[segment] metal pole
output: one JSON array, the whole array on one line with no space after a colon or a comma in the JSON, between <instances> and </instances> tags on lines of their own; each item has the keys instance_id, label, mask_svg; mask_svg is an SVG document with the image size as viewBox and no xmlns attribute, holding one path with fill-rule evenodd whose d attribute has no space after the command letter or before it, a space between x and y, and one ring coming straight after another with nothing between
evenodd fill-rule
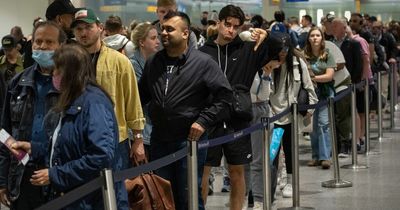
<instances>
[{"instance_id":1,"label":"metal pole","mask_svg":"<svg viewBox=\"0 0 400 210\"><path fill-rule=\"evenodd\" d=\"M332 155L334 171L334 180L330 180L328 181L322 182L322 187L331 188L340 188L351 187L352 183L349 181L341 180L340 176L338 159L336 131L335 121L334 104L334 98L331 96L328 100L329 121L330 127L331 138L332 150Z\"/></svg>"},{"instance_id":2,"label":"metal pole","mask_svg":"<svg viewBox=\"0 0 400 210\"><path fill-rule=\"evenodd\" d=\"M311 209L315 209L311 207L300 207L300 200L299 179L299 155L298 134L299 136L298 127L298 105L295 101L292 105L292 126L291 130L292 134L292 162L293 172L292 177L293 177L292 181L293 191L293 206L288 208L279 208L279 210L296 210Z\"/></svg>"},{"instance_id":3,"label":"metal pole","mask_svg":"<svg viewBox=\"0 0 400 210\"><path fill-rule=\"evenodd\" d=\"M116 200L114 188L113 174L111 169L103 169L105 170L101 171L101 175L104 179L104 183L102 189L103 192L104 206L106 210L117 210Z\"/></svg>"},{"instance_id":4,"label":"metal pole","mask_svg":"<svg viewBox=\"0 0 400 210\"><path fill-rule=\"evenodd\" d=\"M382 104L382 95L381 97L382 89L382 79L381 74L382 74L379 70L378 75L377 81L378 91L378 103L377 107L378 113L378 141L381 142L385 140L390 140L390 138L383 137L383 131L382 126L383 121Z\"/></svg>"},{"instance_id":5,"label":"metal pole","mask_svg":"<svg viewBox=\"0 0 400 210\"><path fill-rule=\"evenodd\" d=\"M352 120L352 164L342 166L342 168L349 169L364 169L368 167L363 165L358 165L357 160L357 146L356 123L356 116L357 112L356 105L356 86L354 83L352 86L351 98L351 102Z\"/></svg>"},{"instance_id":6,"label":"metal pole","mask_svg":"<svg viewBox=\"0 0 400 210\"><path fill-rule=\"evenodd\" d=\"M364 97L365 107L365 154L368 155L369 155L370 149L370 120L369 116L370 110L369 105L370 107L369 98L369 79L366 79L365 82L365 87L364 89L365 93ZM379 93L378 95L380 95Z\"/></svg>"},{"instance_id":7,"label":"metal pole","mask_svg":"<svg viewBox=\"0 0 400 210\"><path fill-rule=\"evenodd\" d=\"M198 199L198 179L197 181L198 172L197 167L198 169L197 160L197 142L195 141L188 141L189 147L189 153L187 158L188 170L188 188L189 196L188 201L189 209L192 210L198 210L199 205L198 204L199 200Z\"/></svg>"},{"instance_id":8,"label":"metal pole","mask_svg":"<svg viewBox=\"0 0 400 210\"><path fill-rule=\"evenodd\" d=\"M395 111L396 97L397 97L395 94L395 78L396 74L395 67L392 63L390 66L391 67L390 70L390 129L393 129L394 127L394 115Z\"/></svg>"},{"instance_id":9,"label":"metal pole","mask_svg":"<svg viewBox=\"0 0 400 210\"><path fill-rule=\"evenodd\" d=\"M263 122L265 127L264 129L263 136L263 143L264 153L262 159L263 157L263 174L266 176L263 176L263 187L264 185L263 192L263 196L264 202L263 209L266 210L271 210L271 198L270 194L271 184L271 173L270 166L272 165L270 159L270 127L269 120L268 118L264 118L261 120L264 121L266 120L266 122Z\"/></svg>"}]
</instances>

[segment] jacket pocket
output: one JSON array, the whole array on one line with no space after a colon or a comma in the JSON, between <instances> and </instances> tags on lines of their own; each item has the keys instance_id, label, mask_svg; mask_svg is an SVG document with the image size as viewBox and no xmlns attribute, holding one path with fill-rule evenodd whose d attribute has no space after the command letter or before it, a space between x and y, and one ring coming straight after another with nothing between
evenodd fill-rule
<instances>
[{"instance_id":1,"label":"jacket pocket","mask_svg":"<svg viewBox=\"0 0 400 210\"><path fill-rule=\"evenodd\" d=\"M10 101L10 118L11 122L20 122L22 119L22 117L26 107L26 102L27 98L26 95L25 95L22 94L17 96Z\"/></svg>"}]
</instances>

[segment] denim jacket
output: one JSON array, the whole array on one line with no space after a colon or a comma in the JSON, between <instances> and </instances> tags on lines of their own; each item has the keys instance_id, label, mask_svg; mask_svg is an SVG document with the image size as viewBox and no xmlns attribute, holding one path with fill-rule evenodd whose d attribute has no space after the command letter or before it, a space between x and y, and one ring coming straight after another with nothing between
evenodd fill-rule
<instances>
[{"instance_id":1,"label":"denim jacket","mask_svg":"<svg viewBox=\"0 0 400 210\"><path fill-rule=\"evenodd\" d=\"M17 140L30 141L31 136L34 110L35 86L34 75L38 68L38 65L33 65L15 76L10 82L7 88L4 108L1 119L0 127L5 129L9 133ZM20 191L20 185L24 171L24 166L13 156L5 146L1 144L0 147L0 188L7 188L11 200L13 201L18 198ZM56 104L59 93L53 88L46 94L45 107L45 111L46 113ZM41 142L36 142L32 144L32 148L40 148L47 149L49 141L45 140ZM43 162L44 159L31 159L34 163L37 161ZM32 154L32 156L40 157L38 155Z\"/></svg>"}]
</instances>

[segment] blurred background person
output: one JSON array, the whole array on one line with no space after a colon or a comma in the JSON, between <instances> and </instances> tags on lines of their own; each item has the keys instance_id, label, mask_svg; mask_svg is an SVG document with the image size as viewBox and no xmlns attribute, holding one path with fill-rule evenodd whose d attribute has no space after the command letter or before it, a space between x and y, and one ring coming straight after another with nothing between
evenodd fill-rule
<instances>
[{"instance_id":1,"label":"blurred background person","mask_svg":"<svg viewBox=\"0 0 400 210\"><path fill-rule=\"evenodd\" d=\"M113 16L109 16L105 23L105 29L104 27L106 37L103 40L106 44L109 47L120 52L125 55L129 58L133 56L135 47L133 43L124 35L123 34L124 29L121 18L118 16L111 15Z\"/></svg>"}]
</instances>

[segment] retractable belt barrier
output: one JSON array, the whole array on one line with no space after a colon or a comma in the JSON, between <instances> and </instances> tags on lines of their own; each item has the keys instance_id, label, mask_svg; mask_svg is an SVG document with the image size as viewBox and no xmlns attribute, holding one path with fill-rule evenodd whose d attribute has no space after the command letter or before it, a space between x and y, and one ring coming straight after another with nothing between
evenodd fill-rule
<instances>
[{"instance_id":1,"label":"retractable belt barrier","mask_svg":"<svg viewBox=\"0 0 400 210\"><path fill-rule=\"evenodd\" d=\"M122 181L139 175L143 173L149 172L168 165L187 156L190 148L186 147L178 151L151 162L128 169L114 173L114 182ZM85 184L74 189L60 197L53 200L36 209L37 210L60 209L74 202L92 192L100 188L105 184L102 177L98 177ZM198 142L198 149L204 149L215 146L234 141L244 136L261 129L265 128L269 124L274 122L291 112L292 105L282 112L271 117L266 117L263 122L251 126L242 130L224 136L209 140ZM303 111L311 109L317 109L328 104L328 100L320 100L317 104L307 105L299 105L298 111ZM351 93L351 88L348 88L333 98L335 102L340 100L345 96ZM355 85L357 89L362 88L366 81L362 81Z\"/></svg>"}]
</instances>

